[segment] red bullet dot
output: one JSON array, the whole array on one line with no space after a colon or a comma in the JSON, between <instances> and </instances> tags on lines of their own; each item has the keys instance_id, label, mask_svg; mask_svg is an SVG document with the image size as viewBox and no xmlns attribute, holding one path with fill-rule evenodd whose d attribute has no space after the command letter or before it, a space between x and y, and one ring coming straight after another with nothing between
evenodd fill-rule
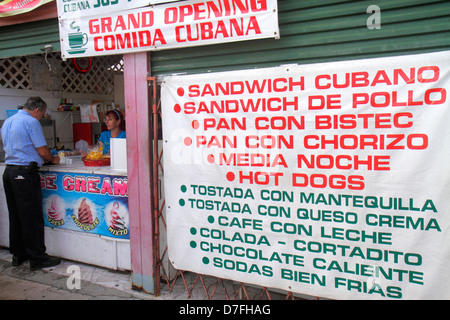
<instances>
[{"instance_id":1,"label":"red bullet dot","mask_svg":"<svg viewBox=\"0 0 450 320\"><path fill-rule=\"evenodd\" d=\"M174 106L174 110L176 113L180 113L181 112L181 108L179 104L177 104Z\"/></svg>"},{"instance_id":2,"label":"red bullet dot","mask_svg":"<svg viewBox=\"0 0 450 320\"><path fill-rule=\"evenodd\" d=\"M187 146L190 146L192 143L192 139L190 137L186 137L184 140L184 144Z\"/></svg>"},{"instance_id":3,"label":"red bullet dot","mask_svg":"<svg viewBox=\"0 0 450 320\"><path fill-rule=\"evenodd\" d=\"M232 172L228 172L226 175L226 177L228 181L233 181L235 178L235 174Z\"/></svg>"},{"instance_id":4,"label":"red bullet dot","mask_svg":"<svg viewBox=\"0 0 450 320\"><path fill-rule=\"evenodd\" d=\"M211 155L208 155L207 159L209 163L214 163L215 160L214 155L210 154Z\"/></svg>"},{"instance_id":5,"label":"red bullet dot","mask_svg":"<svg viewBox=\"0 0 450 320\"><path fill-rule=\"evenodd\" d=\"M199 127L199 122L197 120L193 120L195 121L192 121L192 126L194 129L198 129Z\"/></svg>"},{"instance_id":6,"label":"red bullet dot","mask_svg":"<svg viewBox=\"0 0 450 320\"><path fill-rule=\"evenodd\" d=\"M184 89L180 87L180 88L177 89L177 93L179 96L183 96L184 94Z\"/></svg>"}]
</instances>

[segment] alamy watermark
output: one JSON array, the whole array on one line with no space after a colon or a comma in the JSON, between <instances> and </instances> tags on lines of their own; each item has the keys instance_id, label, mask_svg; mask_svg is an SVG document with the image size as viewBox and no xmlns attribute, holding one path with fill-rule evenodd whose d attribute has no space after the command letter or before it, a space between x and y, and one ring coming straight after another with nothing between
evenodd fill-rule
<instances>
[{"instance_id":1,"label":"alamy watermark","mask_svg":"<svg viewBox=\"0 0 450 320\"><path fill-rule=\"evenodd\" d=\"M74 265L70 265L67 269L65 273L70 274L66 282L67 288L70 290L75 290L73 289L80 290L81 288L81 270L79 266Z\"/></svg>"},{"instance_id":2,"label":"alamy watermark","mask_svg":"<svg viewBox=\"0 0 450 320\"><path fill-rule=\"evenodd\" d=\"M376 5L369 5L371 6L367 7L366 13L371 13L371 16L367 19L366 24L368 29L381 29L381 9Z\"/></svg>"}]
</instances>

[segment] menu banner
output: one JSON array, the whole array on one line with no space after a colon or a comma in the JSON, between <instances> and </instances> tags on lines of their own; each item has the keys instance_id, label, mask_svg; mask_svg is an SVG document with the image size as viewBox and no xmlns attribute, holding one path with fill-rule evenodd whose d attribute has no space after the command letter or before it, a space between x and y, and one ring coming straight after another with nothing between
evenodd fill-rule
<instances>
[{"instance_id":1,"label":"menu banner","mask_svg":"<svg viewBox=\"0 0 450 320\"><path fill-rule=\"evenodd\" d=\"M111 12L103 12L93 15L81 15L59 20L61 49L63 58L117 54L204 45L267 38L279 38L277 0L190 0L185 1Z\"/></svg>"},{"instance_id":2,"label":"menu banner","mask_svg":"<svg viewBox=\"0 0 450 320\"><path fill-rule=\"evenodd\" d=\"M119 239L129 239L128 185L128 177L64 172L50 172L40 172L43 199L44 223L48 227L86 232Z\"/></svg>"},{"instance_id":3,"label":"menu banner","mask_svg":"<svg viewBox=\"0 0 450 320\"><path fill-rule=\"evenodd\" d=\"M169 258L175 268L292 292L336 299L450 299L450 276L447 271L450 260L450 202L450 129L449 125L450 51L437 53L304 65L288 65L271 68L169 77L162 83L162 109L166 200Z\"/></svg>"}]
</instances>

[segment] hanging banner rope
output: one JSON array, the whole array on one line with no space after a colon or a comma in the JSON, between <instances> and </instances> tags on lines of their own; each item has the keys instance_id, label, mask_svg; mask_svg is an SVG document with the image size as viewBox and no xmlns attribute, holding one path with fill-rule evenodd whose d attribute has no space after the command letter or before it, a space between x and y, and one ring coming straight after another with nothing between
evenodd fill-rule
<instances>
[{"instance_id":1,"label":"hanging banner rope","mask_svg":"<svg viewBox=\"0 0 450 320\"><path fill-rule=\"evenodd\" d=\"M115 12L122 12L128 10L157 4L175 2L180 2L180 0L73 0L69 1L65 0L57 0L58 16L60 20L69 19L77 19L81 17L104 15Z\"/></svg>"}]
</instances>

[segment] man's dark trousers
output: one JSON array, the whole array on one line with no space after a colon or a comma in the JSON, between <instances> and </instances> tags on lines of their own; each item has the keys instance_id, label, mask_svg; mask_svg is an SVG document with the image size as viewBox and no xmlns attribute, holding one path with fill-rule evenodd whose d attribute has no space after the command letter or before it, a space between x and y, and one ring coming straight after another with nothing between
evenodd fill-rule
<instances>
[{"instance_id":1,"label":"man's dark trousers","mask_svg":"<svg viewBox=\"0 0 450 320\"><path fill-rule=\"evenodd\" d=\"M26 167L16 167L6 166L3 176L3 181L7 203L9 213L10 227L10 252L14 255L24 260L30 258L30 262L41 262L47 260L48 256L45 252L46 250L44 236L44 224L42 198L40 183L40 177L37 168L30 169Z\"/></svg>"}]
</instances>

